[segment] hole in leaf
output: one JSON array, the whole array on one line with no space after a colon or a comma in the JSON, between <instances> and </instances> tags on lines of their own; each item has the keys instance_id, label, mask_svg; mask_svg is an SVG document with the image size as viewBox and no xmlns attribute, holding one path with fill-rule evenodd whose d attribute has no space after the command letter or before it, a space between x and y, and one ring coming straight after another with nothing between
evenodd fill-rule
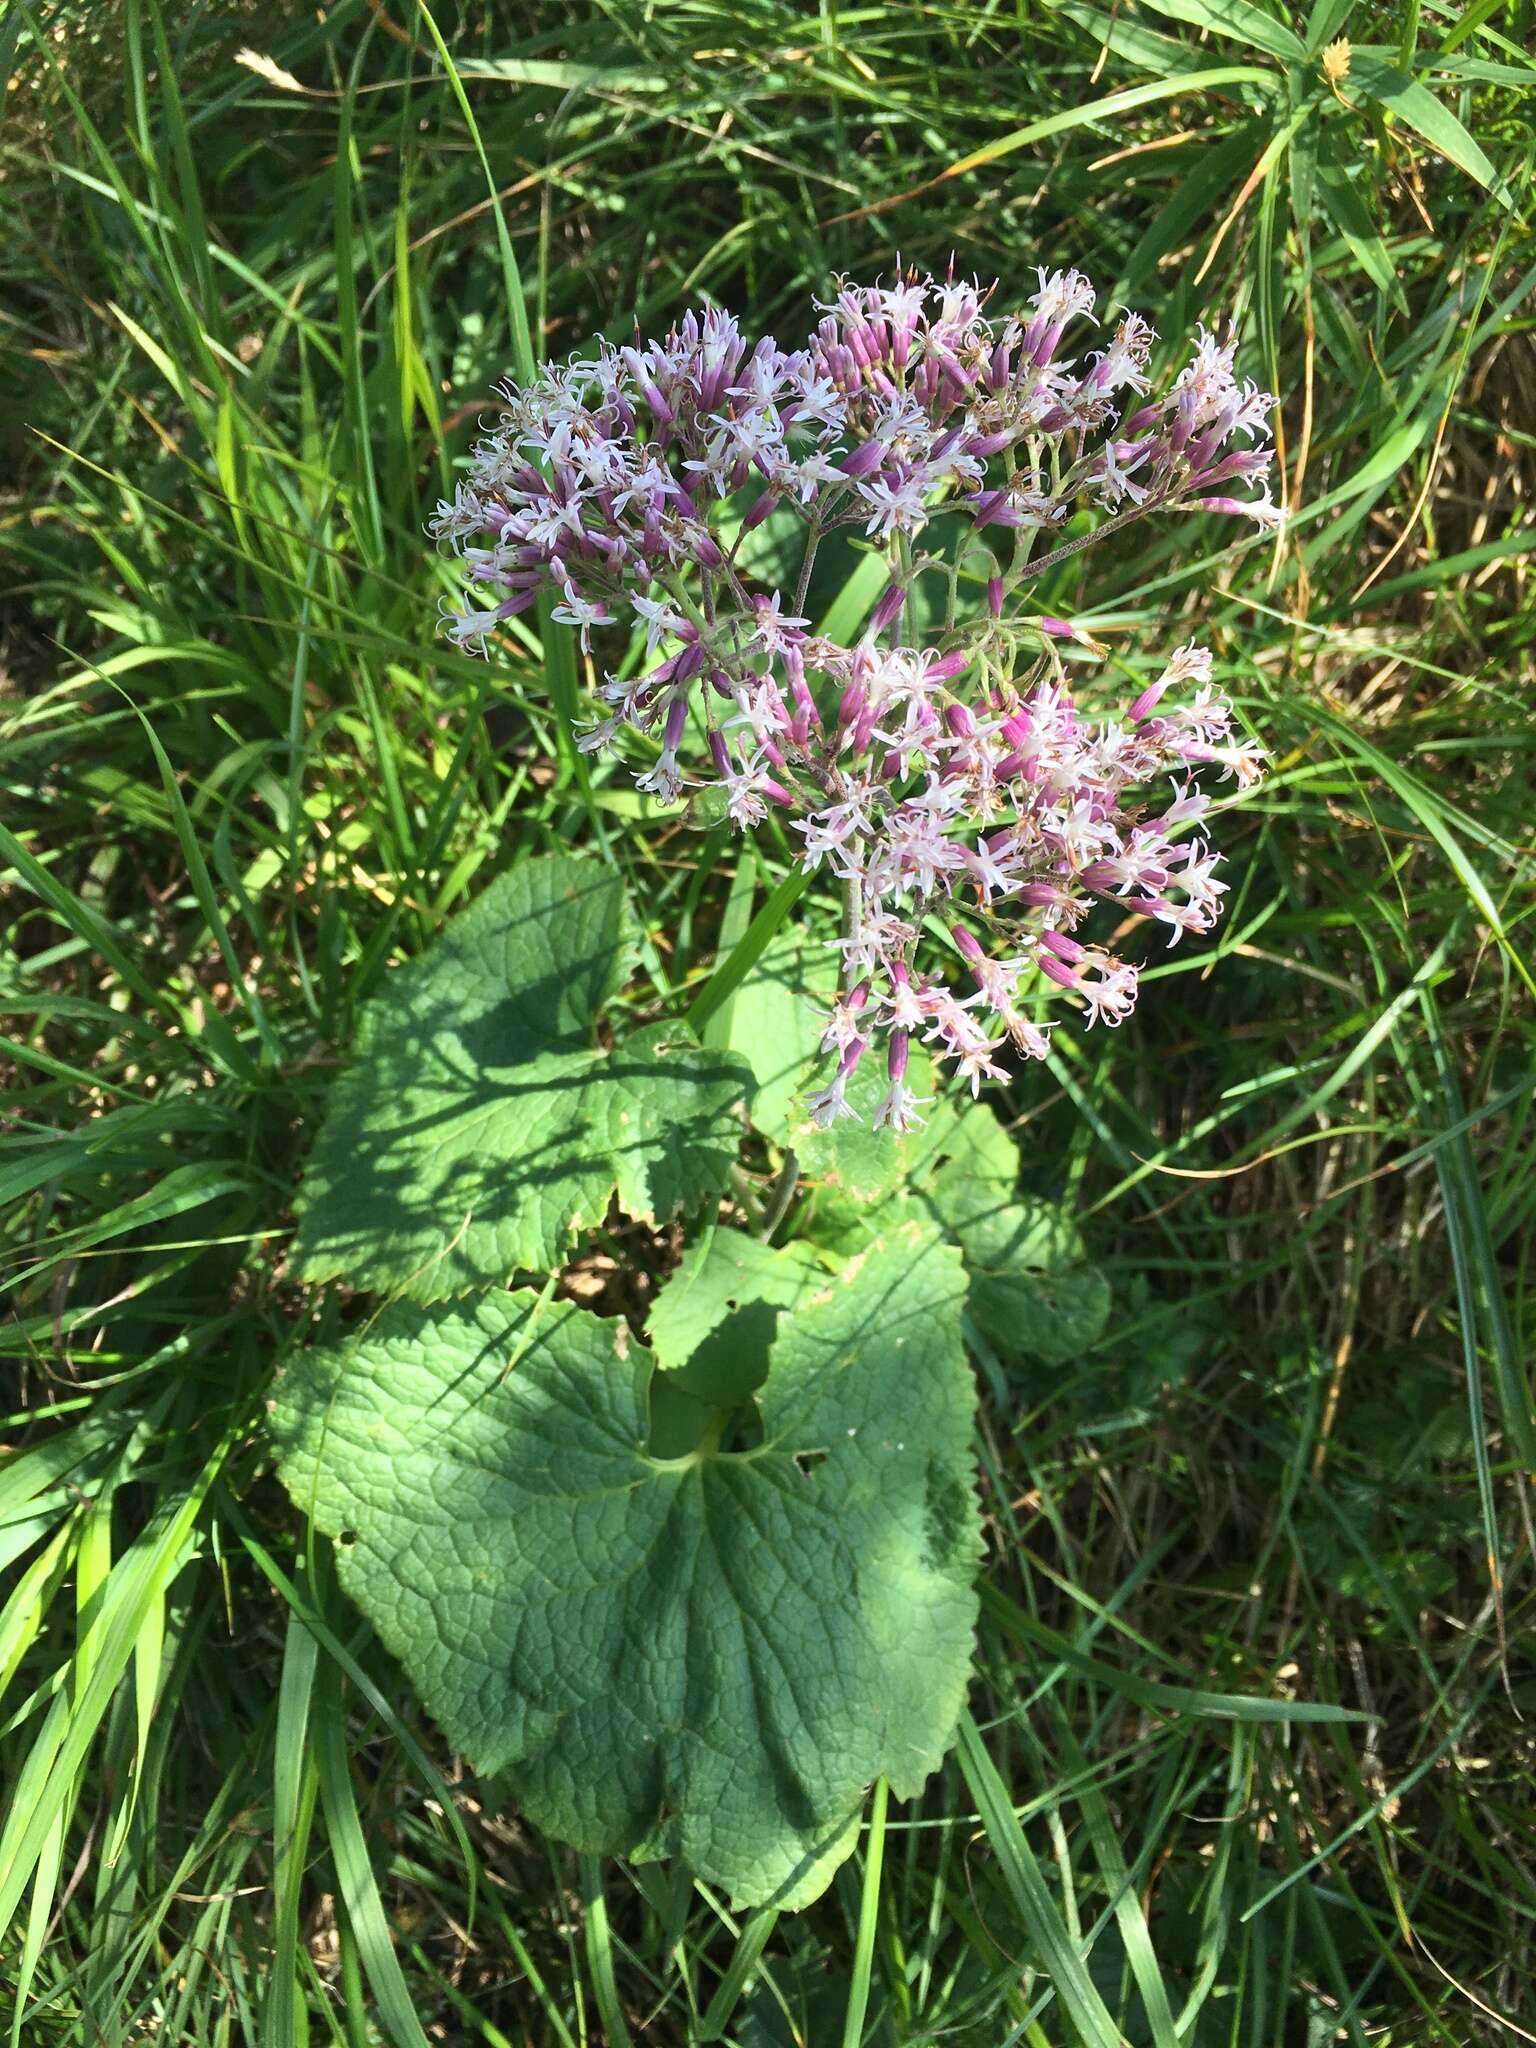
<instances>
[{"instance_id":1,"label":"hole in leaf","mask_svg":"<svg viewBox=\"0 0 1536 2048\"><path fill-rule=\"evenodd\" d=\"M807 1476L827 1458L827 1450L814 1448L798 1451L793 1454L795 1464L801 1473Z\"/></svg>"},{"instance_id":2,"label":"hole in leaf","mask_svg":"<svg viewBox=\"0 0 1536 2048\"><path fill-rule=\"evenodd\" d=\"M357 1531L349 1529L345 1529L338 1534L337 1541L341 1547L350 1547L357 1542Z\"/></svg>"}]
</instances>

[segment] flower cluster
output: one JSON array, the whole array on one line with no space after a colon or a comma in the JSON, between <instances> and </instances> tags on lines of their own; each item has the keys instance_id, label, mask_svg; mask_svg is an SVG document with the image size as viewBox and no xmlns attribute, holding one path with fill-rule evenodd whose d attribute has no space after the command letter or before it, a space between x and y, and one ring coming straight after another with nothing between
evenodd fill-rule
<instances>
[{"instance_id":1,"label":"flower cluster","mask_svg":"<svg viewBox=\"0 0 1536 2048\"><path fill-rule=\"evenodd\" d=\"M434 529L459 547L480 602L448 616L452 637L474 647L549 590L553 617L581 634L626 622L645 648L638 674L606 675L584 750L636 733L661 742L638 786L674 802L708 759L732 822L747 830L779 811L809 867L825 866L844 886L842 973L823 1039L835 1071L808 1108L820 1125L853 1113L847 1086L876 1037L884 1039L888 1086L875 1123L907 1129L921 1106L906 1077L913 1033L977 1090L1009 1050L1033 1058L1048 1050L1041 995L1067 996L1091 1022L1118 1023L1135 1003L1136 969L1074 935L1097 902L1164 923L1171 939L1212 928L1225 887L1201 829L1210 798L1193 781L1203 764L1251 782L1260 757L1235 739L1231 707L1212 689L1210 655L1187 645L1118 720L1088 719L1069 695L1058 643L1087 636L1020 605L1030 578L1123 522L1171 507L1237 512L1272 525L1269 498L1231 495L1267 475L1270 396L1234 376L1234 346L1200 330L1189 363L1157 394L1148 368L1154 333L1132 313L1084 364L1062 354L1070 328L1091 318L1095 295L1080 274L1042 272L1026 313L990 318L988 293L964 281L903 278L890 287L842 285L804 349L748 341L727 313L689 314L661 343L599 350L506 391L507 409ZM887 553L891 579L852 647L813 632L803 611L818 547L837 528L850 528ZM747 536L776 512L803 531L794 589L761 588L747 572ZM1042 556L1034 544L1088 506L1111 516ZM962 522L955 539L924 553L924 530L946 517ZM700 731L699 769L683 767L689 729Z\"/></svg>"}]
</instances>

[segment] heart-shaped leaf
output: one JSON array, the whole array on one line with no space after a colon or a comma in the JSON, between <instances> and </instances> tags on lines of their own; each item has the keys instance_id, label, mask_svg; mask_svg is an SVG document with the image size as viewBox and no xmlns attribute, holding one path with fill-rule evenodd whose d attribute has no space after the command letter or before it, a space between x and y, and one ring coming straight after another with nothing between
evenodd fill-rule
<instances>
[{"instance_id":1,"label":"heart-shaped leaf","mask_svg":"<svg viewBox=\"0 0 1536 2048\"><path fill-rule=\"evenodd\" d=\"M817 1895L852 1844L866 1787L883 1773L899 1796L914 1795L950 1745L967 1682L976 1606L972 1580L980 1545L969 1452L973 1390L959 1332L964 1283L957 1255L913 1223L827 1277L781 1322L756 1399L763 1433L754 1449L657 1458L647 1438L652 1356L619 1325L523 1292L432 1308L397 1302L342 1347L306 1354L279 1384L273 1421L289 1490L337 1542L340 1579L403 1662L447 1737L484 1773L503 1773L531 1820L586 1851L680 1858L743 1904L798 1905Z\"/></svg>"},{"instance_id":2,"label":"heart-shaped leaf","mask_svg":"<svg viewBox=\"0 0 1536 2048\"><path fill-rule=\"evenodd\" d=\"M363 1014L352 1064L335 1086L302 1188L296 1263L307 1280L346 1277L366 1286L429 1301L556 1263L577 1229L600 1222L613 1195L630 1216L664 1217L720 1192L740 1142L739 1108L751 1085L747 1067L728 1052L702 1050L682 1025L653 1026L608 1049L594 1045L595 1019L634 965L637 935L619 879L596 860L555 857L525 861L494 883L419 960L396 972Z\"/></svg>"}]
</instances>

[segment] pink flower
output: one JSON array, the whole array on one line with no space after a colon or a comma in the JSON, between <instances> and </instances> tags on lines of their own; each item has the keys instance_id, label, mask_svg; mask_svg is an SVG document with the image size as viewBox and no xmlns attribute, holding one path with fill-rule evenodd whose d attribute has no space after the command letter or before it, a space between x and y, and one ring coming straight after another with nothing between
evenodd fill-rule
<instances>
[{"instance_id":1,"label":"pink flower","mask_svg":"<svg viewBox=\"0 0 1536 2048\"><path fill-rule=\"evenodd\" d=\"M660 754L635 775L639 789L673 803L698 773L686 763L690 727L706 737L698 756L737 830L755 830L777 812L804 867L830 871L845 895L840 992L824 1022L823 1047L838 1068L807 1107L822 1126L854 1114L846 1089L868 1045L885 1038L889 1084L875 1121L899 1132L920 1120L906 1065L912 1033L971 1090L1005 1077L1001 1049L1044 1059L1054 1021L1022 1006L1064 1000L1091 1025L1118 1026L1136 1002L1137 969L1077 935L1090 921L1137 913L1167 928L1169 945L1213 929L1224 900L1202 774L1250 787L1264 766L1215 683L1212 655L1191 641L1174 652L1117 718L1075 691L1084 660L1104 653L1088 631L1030 602L1030 579L1093 536L1057 545L1051 532L1080 511L1113 513L1104 530L1167 511L1197 509L1275 523L1267 491L1269 395L1238 376L1235 339L1199 329L1183 368L1163 387L1150 374L1151 328L1130 312L1089 356L1096 295L1078 271L1042 269L1027 307L1008 313L977 280L910 276L871 286L840 279L801 346L746 335L730 312L687 313L661 338L616 349L604 343L505 392L506 409L432 527L464 559L465 603L444 621L457 645L484 650L498 627L547 593L584 648L622 619L645 644L637 674L606 677L576 745L591 754L657 733ZM822 537L838 530L875 541L886 557L885 588L853 646L811 632L805 601ZM801 549L782 585L753 577L745 535L772 518ZM912 537L941 520L969 522L957 546L913 553Z\"/></svg>"}]
</instances>

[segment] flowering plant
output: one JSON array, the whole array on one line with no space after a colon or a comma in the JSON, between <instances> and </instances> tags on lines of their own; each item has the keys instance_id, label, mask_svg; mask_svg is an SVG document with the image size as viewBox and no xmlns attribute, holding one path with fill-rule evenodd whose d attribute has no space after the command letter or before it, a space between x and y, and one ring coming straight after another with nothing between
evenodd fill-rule
<instances>
[{"instance_id":1,"label":"flowering plant","mask_svg":"<svg viewBox=\"0 0 1536 2048\"><path fill-rule=\"evenodd\" d=\"M604 709L577 742L588 751L659 732L660 752L635 778L658 801L676 801L707 761L738 829L782 811L808 868L825 863L846 889L841 984L821 1042L835 1069L807 1107L818 1126L854 1114L847 1085L876 1035L884 1037L889 1085L874 1122L905 1131L922 1105L906 1078L914 1032L977 1090L1005 1046L1041 1058L1051 1026L1034 1014L1038 993L1065 993L1093 1023L1117 1024L1135 1004L1137 969L1073 935L1097 900L1112 899L1181 933L1210 930L1225 887L1201 830L1210 802L1193 773L1206 764L1251 783L1262 757L1234 737L1232 706L1212 688L1210 653L1183 645L1118 720L1088 719L1068 694L1058 643L1088 636L1027 606L1030 579L1130 520L1177 508L1243 514L1268 527L1279 517L1268 496L1229 495L1267 476L1270 395L1234 376L1234 345L1201 329L1187 365L1158 393L1147 370L1154 331L1133 313L1085 363L1062 352L1096 301L1080 273L1042 271L1026 313L989 315L994 287L905 276L892 286L842 284L804 348L748 340L727 312L690 313L659 344L600 348L506 392L507 409L433 530L461 547L471 588L497 601L448 614L449 633L474 648L547 589L559 596L550 616L581 634L630 618L644 631L648 671L599 685ZM892 577L852 647L812 631L804 608L819 544L850 527L887 550ZM758 588L742 563L745 537L783 506L804 537L793 590ZM932 634L901 634L921 577L941 584L942 621ZM1036 541L1090 506L1112 515L1092 531L1036 554ZM937 548L925 537L944 518L963 522L954 544ZM701 728L707 754L683 767L689 722ZM961 616L968 586L986 599Z\"/></svg>"},{"instance_id":2,"label":"flowering plant","mask_svg":"<svg viewBox=\"0 0 1536 2048\"><path fill-rule=\"evenodd\" d=\"M460 544L479 605L450 616L454 638L475 647L539 597L582 638L628 621L634 674L607 674L583 747L644 750L639 787L665 803L700 785L743 831L779 815L805 870L829 869L845 891L837 994L817 1027L771 964L737 994L726 1044L667 1020L619 1030L610 1008L638 961L643 925L613 865L576 851L516 861L369 1002L305 1168L294 1267L384 1297L336 1346L301 1352L271 1412L285 1481L337 1546L337 1571L471 1764L504 1780L528 1818L586 1852L675 1857L747 1908L812 1900L853 1845L870 1782L912 1798L954 1741L971 1669L982 1536L972 1457L969 1341L1048 1367L1091 1351L1108 1325L1111 1293L1060 1205L1020 1192L1020 1154L1000 1120L956 1088L921 1118L913 1035L978 1091L1006 1054L1047 1051L1046 997L1111 1026L1133 1005L1136 969L1077 934L1102 901L1184 932L1209 930L1223 896L1198 771L1257 775L1201 648L1181 646L1118 718L1089 717L1068 692L1065 650L1089 635L1030 608L1030 579L1121 523L1171 507L1274 513L1228 490L1264 477L1269 396L1235 380L1231 348L1202 331L1186 368L1155 393L1147 326L1129 315L1085 366L1062 353L1093 294L1070 272L1042 278L1027 313L996 320L976 286L927 280L841 290L803 350L747 341L727 314L689 315L661 344L600 349L517 388L437 530ZM576 1237L617 1217L650 1225L703 1219L638 1314L592 1314L566 1260ZM884 584L852 645L810 626L813 569L824 541L852 529ZM783 1158L766 1208L738 1159L746 1126ZM748 537L774 515L791 568L764 584ZM832 1069L807 1106L827 1135L803 1134L797 1100L817 1040ZM871 1134L842 1124L884 1087ZM1065 528L1078 508L1108 513L1093 531ZM878 1038L886 1074L854 1075Z\"/></svg>"}]
</instances>

